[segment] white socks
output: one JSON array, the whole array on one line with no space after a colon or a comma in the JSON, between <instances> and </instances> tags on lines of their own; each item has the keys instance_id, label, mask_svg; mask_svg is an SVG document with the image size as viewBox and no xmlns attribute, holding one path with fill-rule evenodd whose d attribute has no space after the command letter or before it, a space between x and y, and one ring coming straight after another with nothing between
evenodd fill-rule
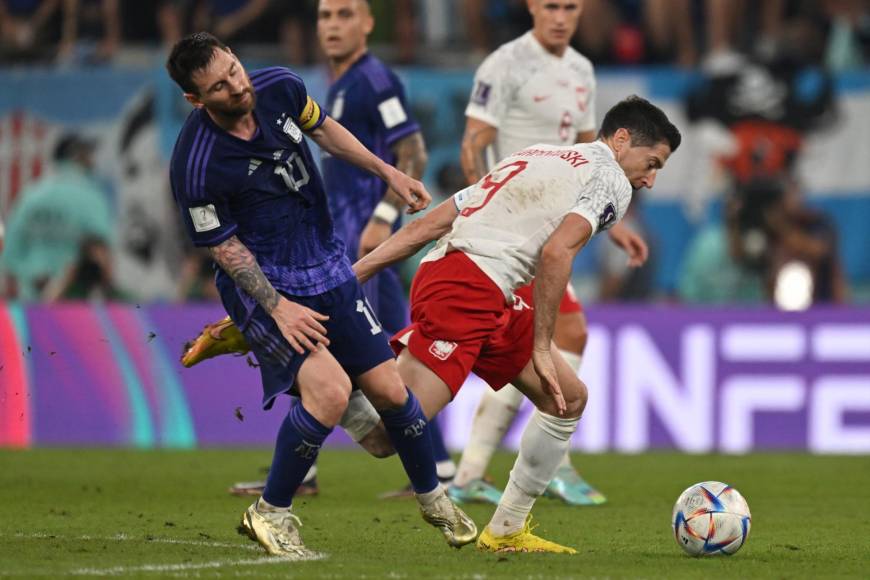
<instances>
[{"instance_id":1,"label":"white socks","mask_svg":"<svg viewBox=\"0 0 870 580\"><path fill-rule=\"evenodd\" d=\"M486 389L474 416L469 440L463 452L453 483L461 488L474 480L483 478L488 465L514 419L524 398L521 392L512 385L507 385L497 392ZM575 372L579 370L582 360L582 355L560 349L562 356ZM567 449L560 466L571 467Z\"/></svg>"},{"instance_id":2,"label":"white socks","mask_svg":"<svg viewBox=\"0 0 870 580\"><path fill-rule=\"evenodd\" d=\"M457 467L452 459L436 462L436 474L439 480L443 482L447 481L448 482L455 478L457 471Z\"/></svg>"},{"instance_id":3,"label":"white socks","mask_svg":"<svg viewBox=\"0 0 870 580\"><path fill-rule=\"evenodd\" d=\"M435 502L438 498L443 497L445 493L444 489L440 484L432 490L428 492L420 493L415 494L418 501L420 505L424 506L428 506Z\"/></svg>"},{"instance_id":4,"label":"white socks","mask_svg":"<svg viewBox=\"0 0 870 580\"><path fill-rule=\"evenodd\" d=\"M486 388L473 419L469 441L464 450L453 483L462 488L472 481L483 477L491 459L513 421L524 398L523 394L512 385L507 385L497 392ZM560 349L562 356L575 372L579 370L582 360L582 355ZM561 466L571 466L567 448Z\"/></svg>"},{"instance_id":5,"label":"white socks","mask_svg":"<svg viewBox=\"0 0 870 580\"><path fill-rule=\"evenodd\" d=\"M498 391L486 389L478 407L472 423L469 441L464 450L454 480L454 484L461 487L476 479L482 478L494 452L500 443L515 417L524 398L523 394L512 385L506 385Z\"/></svg>"},{"instance_id":6,"label":"white socks","mask_svg":"<svg viewBox=\"0 0 870 580\"><path fill-rule=\"evenodd\" d=\"M261 496L258 500L255 508L258 512L265 513L275 513L288 512L292 510L292 505L287 507L281 507L270 504Z\"/></svg>"},{"instance_id":7,"label":"white socks","mask_svg":"<svg viewBox=\"0 0 870 580\"><path fill-rule=\"evenodd\" d=\"M569 441L577 426L580 418L561 418L545 414L536 409L523 434L518 457L510 475L510 479L499 504L489 524L491 532L496 536L505 536L520 531L535 501L545 490L560 463L565 457Z\"/></svg>"}]
</instances>

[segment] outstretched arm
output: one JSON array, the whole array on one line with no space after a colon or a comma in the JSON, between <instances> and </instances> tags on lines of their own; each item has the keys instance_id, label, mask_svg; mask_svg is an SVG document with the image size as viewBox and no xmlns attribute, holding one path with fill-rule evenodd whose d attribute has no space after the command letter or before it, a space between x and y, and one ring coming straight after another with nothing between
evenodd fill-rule
<instances>
[{"instance_id":1,"label":"outstretched arm","mask_svg":"<svg viewBox=\"0 0 870 580\"><path fill-rule=\"evenodd\" d=\"M331 154L343 160L353 164L383 179L392 190L408 204L410 213L416 212L427 207L431 201L431 197L421 182L406 175L377 157L364 146L348 131L339 123L328 116L321 125L308 134L319 146Z\"/></svg>"},{"instance_id":2,"label":"outstretched arm","mask_svg":"<svg viewBox=\"0 0 870 580\"><path fill-rule=\"evenodd\" d=\"M236 283L241 288L257 301L264 310L272 316L285 338L298 353L303 354L305 350L314 351L317 347L316 343L329 344L325 327L320 323L330 318L306 307L288 300L279 294L265 276L252 253L235 235L219 244L209 248L210 254L218 264Z\"/></svg>"},{"instance_id":3,"label":"outstretched arm","mask_svg":"<svg viewBox=\"0 0 870 580\"><path fill-rule=\"evenodd\" d=\"M449 231L458 213L454 200L452 198L443 202L433 210L423 217L404 226L377 248L356 262L353 267L359 281L363 283L383 269L414 254L431 241L440 237Z\"/></svg>"}]
</instances>

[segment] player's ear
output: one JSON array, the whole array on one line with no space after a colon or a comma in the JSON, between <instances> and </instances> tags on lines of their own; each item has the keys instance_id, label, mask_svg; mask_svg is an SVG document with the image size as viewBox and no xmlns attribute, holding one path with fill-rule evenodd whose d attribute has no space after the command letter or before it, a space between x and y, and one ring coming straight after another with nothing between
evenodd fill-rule
<instances>
[{"instance_id":1,"label":"player's ear","mask_svg":"<svg viewBox=\"0 0 870 580\"><path fill-rule=\"evenodd\" d=\"M363 16L363 31L366 36L370 35L373 30L375 25L375 21L373 15L369 12Z\"/></svg>"},{"instance_id":2,"label":"player's ear","mask_svg":"<svg viewBox=\"0 0 870 580\"><path fill-rule=\"evenodd\" d=\"M615 131L613 138L615 143L620 149L627 148L631 147L631 137L630 132L624 128L620 128Z\"/></svg>"},{"instance_id":3,"label":"player's ear","mask_svg":"<svg viewBox=\"0 0 870 580\"><path fill-rule=\"evenodd\" d=\"M196 94L190 93L184 93L184 97L190 104L196 108L202 108L204 105L200 100Z\"/></svg>"},{"instance_id":4,"label":"player's ear","mask_svg":"<svg viewBox=\"0 0 870 580\"><path fill-rule=\"evenodd\" d=\"M534 15L535 11L535 6L536 0L526 0L526 2L527 8L530 14Z\"/></svg>"}]
</instances>

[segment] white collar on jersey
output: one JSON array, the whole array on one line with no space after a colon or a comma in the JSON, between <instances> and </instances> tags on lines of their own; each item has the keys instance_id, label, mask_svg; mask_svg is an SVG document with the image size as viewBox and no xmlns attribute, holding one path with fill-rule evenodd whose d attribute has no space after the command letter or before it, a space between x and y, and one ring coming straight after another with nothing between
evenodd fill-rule
<instances>
[{"instance_id":1,"label":"white collar on jersey","mask_svg":"<svg viewBox=\"0 0 870 580\"><path fill-rule=\"evenodd\" d=\"M588 143L586 143L592 145L596 145L600 147L607 152L610 157L615 160L615 154L611 148L605 143L602 140L598 139Z\"/></svg>"}]
</instances>

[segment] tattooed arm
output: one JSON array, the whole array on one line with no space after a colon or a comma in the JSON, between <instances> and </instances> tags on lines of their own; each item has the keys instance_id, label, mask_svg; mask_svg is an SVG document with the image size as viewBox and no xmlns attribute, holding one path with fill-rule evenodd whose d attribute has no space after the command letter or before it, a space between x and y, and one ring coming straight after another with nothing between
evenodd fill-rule
<instances>
[{"instance_id":1,"label":"tattooed arm","mask_svg":"<svg viewBox=\"0 0 870 580\"><path fill-rule=\"evenodd\" d=\"M213 258L235 282L262 306L266 312L271 314L277 305L280 297L278 293L265 276L252 253L235 235L220 244L209 249Z\"/></svg>"},{"instance_id":2,"label":"tattooed arm","mask_svg":"<svg viewBox=\"0 0 870 580\"><path fill-rule=\"evenodd\" d=\"M392 188L388 188L383 198L362 233L359 242L359 257L363 257L388 238L392 232L392 226L398 217L402 209L406 204L403 198ZM396 157L395 168L414 179L420 180L424 171L427 161L427 154L425 144L421 132L417 131L399 140L393 145L392 150Z\"/></svg>"},{"instance_id":3,"label":"tattooed arm","mask_svg":"<svg viewBox=\"0 0 870 580\"><path fill-rule=\"evenodd\" d=\"M328 320L328 317L296 303L292 302L281 296L265 276L254 256L250 251L235 235L208 250L217 264L234 280L236 284L258 302L263 309L273 317L285 338L298 353L302 354L305 350L314 351L317 347L316 343L329 344L325 327L319 322Z\"/></svg>"},{"instance_id":4,"label":"tattooed arm","mask_svg":"<svg viewBox=\"0 0 870 580\"><path fill-rule=\"evenodd\" d=\"M497 133L497 128L483 121L468 116L461 146L461 165L468 185L475 183L488 173L486 157L486 148L496 141Z\"/></svg>"}]
</instances>

